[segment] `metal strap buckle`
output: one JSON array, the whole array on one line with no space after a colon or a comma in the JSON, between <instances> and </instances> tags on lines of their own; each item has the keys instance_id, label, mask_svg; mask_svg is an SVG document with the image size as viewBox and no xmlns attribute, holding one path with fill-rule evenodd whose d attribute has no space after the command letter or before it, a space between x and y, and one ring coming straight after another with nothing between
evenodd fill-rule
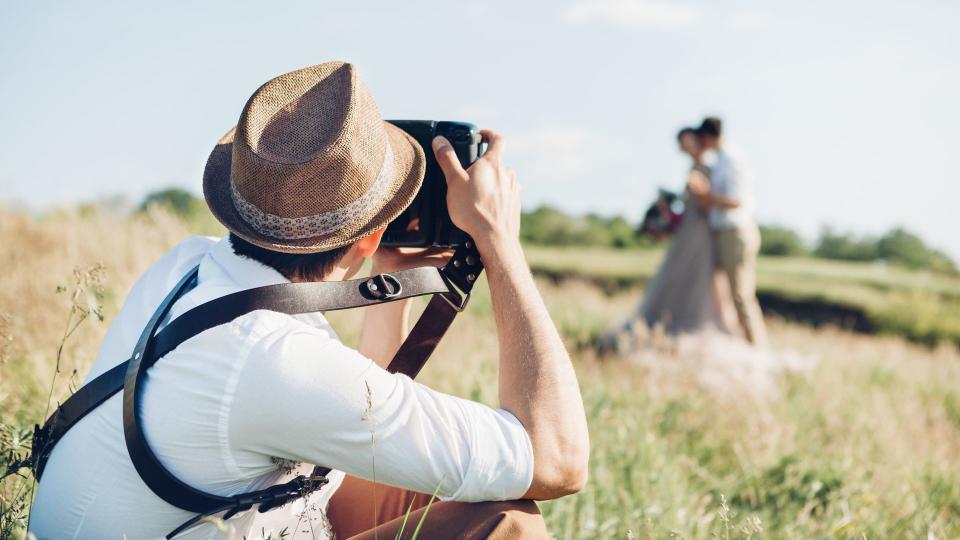
<instances>
[{"instance_id":1,"label":"metal strap buckle","mask_svg":"<svg viewBox=\"0 0 960 540\"><path fill-rule=\"evenodd\" d=\"M361 286L361 294L369 298L380 300L384 300L396 297L402 293L402 284L397 278L390 274L385 273L372 276Z\"/></svg>"},{"instance_id":2,"label":"metal strap buckle","mask_svg":"<svg viewBox=\"0 0 960 540\"><path fill-rule=\"evenodd\" d=\"M469 292L461 294L452 288L451 292L447 293L441 293L440 296L457 312L464 312L472 294Z\"/></svg>"}]
</instances>

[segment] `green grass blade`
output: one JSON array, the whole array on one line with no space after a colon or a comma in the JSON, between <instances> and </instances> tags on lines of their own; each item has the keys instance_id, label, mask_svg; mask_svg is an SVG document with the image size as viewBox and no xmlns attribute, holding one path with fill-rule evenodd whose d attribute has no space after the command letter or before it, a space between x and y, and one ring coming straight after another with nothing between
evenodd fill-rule
<instances>
[{"instance_id":1,"label":"green grass blade","mask_svg":"<svg viewBox=\"0 0 960 540\"><path fill-rule=\"evenodd\" d=\"M415 540L417 539L423 524L440 488L442 483L442 478L433 493L425 508L425 510L418 523L411 540Z\"/></svg>"},{"instance_id":2,"label":"green grass blade","mask_svg":"<svg viewBox=\"0 0 960 540\"><path fill-rule=\"evenodd\" d=\"M401 526L396 535L394 540L400 540L405 529L408 518L412 511L412 507L414 500L412 498L403 517L403 522L402 520Z\"/></svg>"}]
</instances>

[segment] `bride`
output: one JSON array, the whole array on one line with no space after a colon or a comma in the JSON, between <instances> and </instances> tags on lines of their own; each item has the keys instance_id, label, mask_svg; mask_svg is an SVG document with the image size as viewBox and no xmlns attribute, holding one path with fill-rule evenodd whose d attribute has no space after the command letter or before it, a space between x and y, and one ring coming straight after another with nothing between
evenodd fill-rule
<instances>
[{"instance_id":1,"label":"bride","mask_svg":"<svg viewBox=\"0 0 960 540\"><path fill-rule=\"evenodd\" d=\"M651 328L660 326L667 334L683 334L709 329L731 334L728 315L732 305L730 300L722 301L723 296L718 288L722 284L717 278L714 261L714 248L705 210L698 205L696 200L687 189L684 194L685 211L659 269L646 287L643 299L637 311L616 330L602 337L600 343L601 350L619 349L618 342L625 334L633 334L639 322ZM692 162L686 185L709 183L710 169L704 162L704 149L696 130L688 127L681 130L677 136L680 149L690 157Z\"/></svg>"}]
</instances>

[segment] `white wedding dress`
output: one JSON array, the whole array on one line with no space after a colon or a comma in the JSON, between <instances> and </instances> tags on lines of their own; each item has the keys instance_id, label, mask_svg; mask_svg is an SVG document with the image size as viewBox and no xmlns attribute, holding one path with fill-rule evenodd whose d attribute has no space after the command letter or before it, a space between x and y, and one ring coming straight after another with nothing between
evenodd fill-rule
<instances>
[{"instance_id":1,"label":"white wedding dress","mask_svg":"<svg viewBox=\"0 0 960 540\"><path fill-rule=\"evenodd\" d=\"M728 327L724 320L715 285L714 246L705 211L689 203L682 220L657 272L645 288L643 299L636 313L636 318L642 320L650 327L662 326L667 334L689 333L705 329L728 331Z\"/></svg>"}]
</instances>

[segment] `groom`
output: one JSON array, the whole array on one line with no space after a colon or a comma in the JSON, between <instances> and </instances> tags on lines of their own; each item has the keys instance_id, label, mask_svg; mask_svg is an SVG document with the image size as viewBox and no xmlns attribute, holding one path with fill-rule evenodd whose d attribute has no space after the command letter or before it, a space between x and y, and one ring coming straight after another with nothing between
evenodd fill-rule
<instances>
[{"instance_id":1,"label":"groom","mask_svg":"<svg viewBox=\"0 0 960 540\"><path fill-rule=\"evenodd\" d=\"M741 154L729 145L723 136L721 119L714 117L706 117L697 131L705 148L716 152L716 159L711 168L710 185L689 186L704 208L709 208L709 225L713 232L714 243L718 266L727 276L738 318L747 340L754 344L765 344L766 335L762 314L756 296L756 262L760 244L760 233L752 215L754 208L753 177Z\"/></svg>"}]
</instances>

